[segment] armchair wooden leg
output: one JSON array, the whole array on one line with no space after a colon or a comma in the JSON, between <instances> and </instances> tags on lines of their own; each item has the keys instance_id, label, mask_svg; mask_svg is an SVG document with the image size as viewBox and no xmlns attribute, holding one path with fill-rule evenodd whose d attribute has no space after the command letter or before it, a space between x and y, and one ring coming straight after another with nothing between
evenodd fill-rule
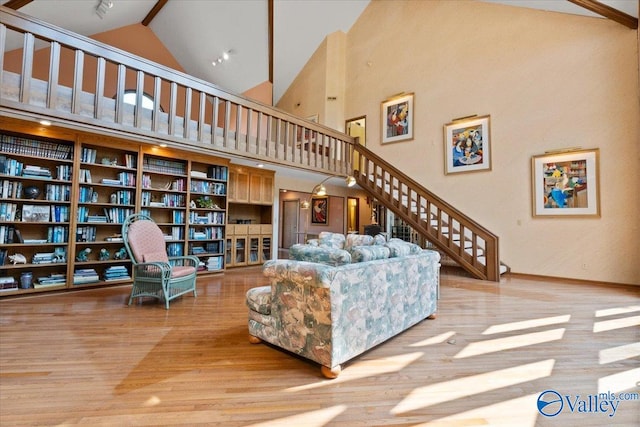
<instances>
[{"instance_id":1,"label":"armchair wooden leg","mask_svg":"<svg viewBox=\"0 0 640 427\"><path fill-rule=\"evenodd\" d=\"M321 367L321 372L324 377L328 379L333 379L337 378L341 371L341 367L342 366L338 365L332 368L327 367L323 365Z\"/></svg>"},{"instance_id":2,"label":"armchair wooden leg","mask_svg":"<svg viewBox=\"0 0 640 427\"><path fill-rule=\"evenodd\" d=\"M249 335L249 342L252 344L259 344L263 341L261 339L255 336L251 335Z\"/></svg>"}]
</instances>

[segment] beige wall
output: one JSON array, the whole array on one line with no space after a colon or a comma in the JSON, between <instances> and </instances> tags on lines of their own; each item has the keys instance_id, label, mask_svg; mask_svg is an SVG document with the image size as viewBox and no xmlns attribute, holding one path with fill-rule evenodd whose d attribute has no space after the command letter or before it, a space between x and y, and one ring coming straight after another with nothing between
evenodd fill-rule
<instances>
[{"instance_id":1,"label":"beige wall","mask_svg":"<svg viewBox=\"0 0 640 427\"><path fill-rule=\"evenodd\" d=\"M611 21L472 1L384 1L373 0L351 29L346 38L345 118L367 115L367 146L500 236L501 259L519 273L622 283L640 284L640 263L633 260L640 248L640 167L639 82L638 32ZM533 218L531 212L531 157L546 151L577 146L600 149L601 218ZM443 125L453 118L475 114L491 114L492 171L445 176L443 154ZM380 146L380 101L400 92L415 92L415 140ZM324 75L314 75L324 57L321 46L290 89L301 104L316 102L315 88L326 84Z\"/></svg>"}]
</instances>

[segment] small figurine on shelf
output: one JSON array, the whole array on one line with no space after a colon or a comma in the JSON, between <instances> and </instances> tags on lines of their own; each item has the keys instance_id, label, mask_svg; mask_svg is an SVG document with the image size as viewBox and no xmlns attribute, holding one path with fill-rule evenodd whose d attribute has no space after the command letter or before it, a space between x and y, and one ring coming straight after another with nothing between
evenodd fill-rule
<instances>
[{"instance_id":1,"label":"small figurine on shelf","mask_svg":"<svg viewBox=\"0 0 640 427\"><path fill-rule=\"evenodd\" d=\"M125 248L123 246L121 249L114 254L114 259L118 260L122 260L127 259L127 253Z\"/></svg>"},{"instance_id":2,"label":"small figurine on shelf","mask_svg":"<svg viewBox=\"0 0 640 427\"><path fill-rule=\"evenodd\" d=\"M83 262L88 260L88 256L91 252L91 248L86 248L82 250L81 250L76 257L76 260L80 262Z\"/></svg>"},{"instance_id":3,"label":"small figurine on shelf","mask_svg":"<svg viewBox=\"0 0 640 427\"><path fill-rule=\"evenodd\" d=\"M98 201L98 192L94 191L92 193L91 202L93 203L97 203Z\"/></svg>"},{"instance_id":4,"label":"small figurine on shelf","mask_svg":"<svg viewBox=\"0 0 640 427\"><path fill-rule=\"evenodd\" d=\"M110 256L110 255L109 251L105 248L102 248L99 253L99 259L100 261L104 261L109 260Z\"/></svg>"},{"instance_id":5,"label":"small figurine on shelf","mask_svg":"<svg viewBox=\"0 0 640 427\"><path fill-rule=\"evenodd\" d=\"M13 255L9 255L9 259L10 261L13 265L20 264L26 264L26 258L23 254L17 253Z\"/></svg>"},{"instance_id":6,"label":"small figurine on shelf","mask_svg":"<svg viewBox=\"0 0 640 427\"><path fill-rule=\"evenodd\" d=\"M117 202L117 197L116 193L112 193L110 196L110 203L112 204L116 204Z\"/></svg>"}]
</instances>

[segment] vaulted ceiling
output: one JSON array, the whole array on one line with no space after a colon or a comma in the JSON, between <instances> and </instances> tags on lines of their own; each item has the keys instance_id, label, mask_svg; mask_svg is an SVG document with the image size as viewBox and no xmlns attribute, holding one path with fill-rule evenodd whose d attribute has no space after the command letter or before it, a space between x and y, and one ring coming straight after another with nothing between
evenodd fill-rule
<instances>
[{"instance_id":1,"label":"vaulted ceiling","mask_svg":"<svg viewBox=\"0 0 640 427\"><path fill-rule=\"evenodd\" d=\"M329 34L339 30L347 32L371 0L242 0L102 0L113 5L100 17L96 12L100 0L0 0L1 4L68 30L87 36L138 23L148 25L187 73L239 94L270 79L270 21L273 34L273 70L272 77L275 104L325 37ZM637 28L638 0L611 0L599 2L587 0L481 0L516 7L525 7L597 17L605 16L631 28ZM229 60L212 66L224 53L230 51ZM273 5L272 19L269 12L271 1Z\"/></svg>"}]
</instances>

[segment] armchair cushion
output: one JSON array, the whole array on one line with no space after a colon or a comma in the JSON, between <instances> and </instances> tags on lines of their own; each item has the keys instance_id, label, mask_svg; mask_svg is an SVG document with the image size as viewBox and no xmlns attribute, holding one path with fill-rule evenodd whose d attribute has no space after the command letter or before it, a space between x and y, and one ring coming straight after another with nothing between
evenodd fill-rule
<instances>
[{"instance_id":1,"label":"armchair cushion","mask_svg":"<svg viewBox=\"0 0 640 427\"><path fill-rule=\"evenodd\" d=\"M346 235L345 250L350 250L354 247L371 245L375 239L371 235L350 234Z\"/></svg>"},{"instance_id":2,"label":"armchair cushion","mask_svg":"<svg viewBox=\"0 0 640 427\"><path fill-rule=\"evenodd\" d=\"M345 247L345 238L344 234L340 233L328 232L321 232L318 237L319 246L322 246L331 248L344 249Z\"/></svg>"},{"instance_id":3,"label":"armchair cushion","mask_svg":"<svg viewBox=\"0 0 640 427\"><path fill-rule=\"evenodd\" d=\"M176 278L183 277L187 276L196 272L196 268L189 266L173 266L172 270L171 271L171 278Z\"/></svg>"},{"instance_id":4,"label":"armchair cushion","mask_svg":"<svg viewBox=\"0 0 640 427\"><path fill-rule=\"evenodd\" d=\"M325 264L325 265L338 266L351 263L351 255L348 251L341 249L329 247L305 245L303 244L294 244L289 249L289 258L293 260L304 261Z\"/></svg>"},{"instance_id":5,"label":"armchair cushion","mask_svg":"<svg viewBox=\"0 0 640 427\"><path fill-rule=\"evenodd\" d=\"M422 248L418 245L398 239L390 239L384 246L390 249L390 257L397 257L418 254L422 251Z\"/></svg>"},{"instance_id":6,"label":"armchair cushion","mask_svg":"<svg viewBox=\"0 0 640 427\"><path fill-rule=\"evenodd\" d=\"M168 256L166 252L167 251L160 251L158 252L151 252L143 254L142 259L143 257L143 262L163 262L168 263Z\"/></svg>"},{"instance_id":7,"label":"armchair cushion","mask_svg":"<svg viewBox=\"0 0 640 427\"><path fill-rule=\"evenodd\" d=\"M246 295L246 302L248 307L252 310L261 314L266 315L271 315L271 286L267 285L250 289Z\"/></svg>"}]
</instances>

